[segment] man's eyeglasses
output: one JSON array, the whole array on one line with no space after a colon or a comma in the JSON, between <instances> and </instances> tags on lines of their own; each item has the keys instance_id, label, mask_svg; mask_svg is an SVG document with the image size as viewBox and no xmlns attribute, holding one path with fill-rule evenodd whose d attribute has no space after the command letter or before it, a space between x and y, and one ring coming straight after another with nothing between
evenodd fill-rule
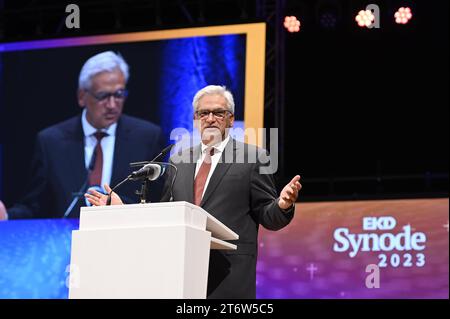
<instances>
[{"instance_id":1,"label":"man's eyeglasses","mask_svg":"<svg viewBox=\"0 0 450 319\"><path fill-rule=\"evenodd\" d=\"M229 112L231 115L231 111L227 110L220 109L216 110L206 110L196 111L195 114L198 117L196 118L205 119L212 113L215 118L219 119L223 119Z\"/></svg>"},{"instance_id":2,"label":"man's eyeglasses","mask_svg":"<svg viewBox=\"0 0 450 319\"><path fill-rule=\"evenodd\" d=\"M116 100L121 101L125 99L128 95L128 91L124 89L120 89L115 92L104 92L94 93L88 90L86 90L87 92L99 102L104 102L108 101L112 96Z\"/></svg>"}]
</instances>

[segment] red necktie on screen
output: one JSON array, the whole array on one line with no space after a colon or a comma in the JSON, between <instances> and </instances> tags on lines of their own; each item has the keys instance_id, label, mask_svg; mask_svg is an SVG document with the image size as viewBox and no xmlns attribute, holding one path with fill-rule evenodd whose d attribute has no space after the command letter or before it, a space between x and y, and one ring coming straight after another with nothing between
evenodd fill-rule
<instances>
[{"instance_id":1,"label":"red necktie on screen","mask_svg":"<svg viewBox=\"0 0 450 319\"><path fill-rule=\"evenodd\" d=\"M194 204L199 206L201 202L202 198L203 192L208 175L210 171L211 165L211 158L214 154L214 148L207 148L205 157L194 181Z\"/></svg>"},{"instance_id":2,"label":"red necktie on screen","mask_svg":"<svg viewBox=\"0 0 450 319\"><path fill-rule=\"evenodd\" d=\"M94 150L95 161L94 166L89 176L89 184L90 186L94 185L98 185L101 186L102 175L103 163L103 153L101 145L101 140L107 135L105 132L97 131L94 135L97 140L97 142L96 146Z\"/></svg>"}]
</instances>

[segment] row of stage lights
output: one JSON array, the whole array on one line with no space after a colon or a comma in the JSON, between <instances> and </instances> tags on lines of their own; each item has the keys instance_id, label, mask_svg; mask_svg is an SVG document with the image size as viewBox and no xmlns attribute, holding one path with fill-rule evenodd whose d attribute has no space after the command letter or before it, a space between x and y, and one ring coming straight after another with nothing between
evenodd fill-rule
<instances>
[{"instance_id":1,"label":"row of stage lights","mask_svg":"<svg viewBox=\"0 0 450 319\"><path fill-rule=\"evenodd\" d=\"M375 26L379 21L379 8L378 12L375 10L368 9L364 10L360 10L355 17L355 21L359 27L364 28L371 28ZM400 24L407 24L411 19L413 15L411 9L408 7L401 7L395 12L394 17L395 23ZM294 33L301 31L301 21L295 16L286 16L284 20L284 26L288 32ZM329 27L334 27L337 22L337 18L333 15L329 13L324 13L320 18L320 24Z\"/></svg>"}]
</instances>

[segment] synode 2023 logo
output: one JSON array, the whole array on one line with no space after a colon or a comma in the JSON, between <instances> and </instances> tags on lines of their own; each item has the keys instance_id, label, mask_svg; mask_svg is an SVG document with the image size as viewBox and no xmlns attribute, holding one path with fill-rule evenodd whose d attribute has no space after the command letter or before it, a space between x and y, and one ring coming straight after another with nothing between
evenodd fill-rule
<instances>
[{"instance_id":1,"label":"synode 2023 logo","mask_svg":"<svg viewBox=\"0 0 450 319\"><path fill-rule=\"evenodd\" d=\"M349 229L344 227L335 229L334 234L334 238L333 251L340 253L347 252L350 258L354 258L359 252L383 252L378 255L379 262L378 267L386 267L389 265L393 267L423 267L425 264L425 255L422 253L414 253L425 249L427 239L425 233L421 232L412 232L411 225L406 225L402 227L402 232L396 233L393 231L397 224L396 218L389 216L381 217L363 217L363 231L386 231L381 234L373 232L364 232L354 234L350 233ZM386 253L397 251L389 256Z\"/></svg>"}]
</instances>

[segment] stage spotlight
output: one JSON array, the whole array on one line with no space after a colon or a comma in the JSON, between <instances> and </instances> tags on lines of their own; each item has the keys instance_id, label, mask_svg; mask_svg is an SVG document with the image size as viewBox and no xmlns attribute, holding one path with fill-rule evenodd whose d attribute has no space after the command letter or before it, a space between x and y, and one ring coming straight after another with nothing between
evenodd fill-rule
<instances>
[{"instance_id":1,"label":"stage spotlight","mask_svg":"<svg viewBox=\"0 0 450 319\"><path fill-rule=\"evenodd\" d=\"M330 29L335 28L337 24L337 19L336 15L330 12L325 12L321 14L320 19L320 25L325 28Z\"/></svg>"},{"instance_id":2,"label":"stage spotlight","mask_svg":"<svg viewBox=\"0 0 450 319\"><path fill-rule=\"evenodd\" d=\"M367 27L371 26L375 19L375 17L371 10L361 10L355 18L355 20L361 28L362 27Z\"/></svg>"},{"instance_id":3,"label":"stage spotlight","mask_svg":"<svg viewBox=\"0 0 450 319\"><path fill-rule=\"evenodd\" d=\"M394 16L395 18L395 22L398 24L405 24L409 22L409 21L412 17L412 13L410 8L408 7L400 7Z\"/></svg>"},{"instance_id":4,"label":"stage spotlight","mask_svg":"<svg viewBox=\"0 0 450 319\"><path fill-rule=\"evenodd\" d=\"M284 26L288 31L292 33L295 32L299 32L300 30L301 23L300 22L295 16L286 16L284 22Z\"/></svg>"}]
</instances>

